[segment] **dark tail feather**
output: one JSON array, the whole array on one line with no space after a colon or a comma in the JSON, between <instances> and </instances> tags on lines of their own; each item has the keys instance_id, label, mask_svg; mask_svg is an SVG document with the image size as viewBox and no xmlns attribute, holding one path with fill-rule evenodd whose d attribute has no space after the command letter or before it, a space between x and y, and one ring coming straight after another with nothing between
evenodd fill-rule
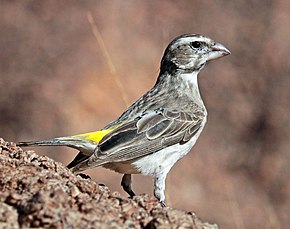
<instances>
[{"instance_id":1,"label":"dark tail feather","mask_svg":"<svg viewBox=\"0 0 290 229\"><path fill-rule=\"evenodd\" d=\"M72 168L76 166L76 165L89 158L89 156L82 154L84 153L79 152L73 160L73 161L70 162L67 166L67 168L71 169Z\"/></svg>"},{"instance_id":2,"label":"dark tail feather","mask_svg":"<svg viewBox=\"0 0 290 229\"><path fill-rule=\"evenodd\" d=\"M53 139L51 140L36 141L24 142L20 142L16 143L16 145L21 147L30 146L66 146L67 144L67 142L61 141L57 139Z\"/></svg>"}]
</instances>

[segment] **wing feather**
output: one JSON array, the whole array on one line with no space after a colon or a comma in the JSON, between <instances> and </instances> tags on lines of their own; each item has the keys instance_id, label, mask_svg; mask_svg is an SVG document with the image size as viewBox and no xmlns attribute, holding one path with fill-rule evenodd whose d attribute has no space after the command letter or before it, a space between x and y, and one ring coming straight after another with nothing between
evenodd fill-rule
<instances>
[{"instance_id":1,"label":"wing feather","mask_svg":"<svg viewBox=\"0 0 290 229\"><path fill-rule=\"evenodd\" d=\"M156 139L162 137L162 136L170 127L173 120L168 120L169 119L165 120L162 120L164 121L160 122L153 126L151 126L151 128L146 131L146 137L150 140Z\"/></svg>"},{"instance_id":2,"label":"wing feather","mask_svg":"<svg viewBox=\"0 0 290 229\"><path fill-rule=\"evenodd\" d=\"M195 114L173 111L164 110L160 111L155 111L137 118L131 122L121 125L104 137L100 142L94 156L89 159L89 164L102 164L110 162L118 162L136 159L136 158L153 153L171 145L178 143L183 144L191 139L191 138L201 127L204 116L202 113Z\"/></svg>"},{"instance_id":3,"label":"wing feather","mask_svg":"<svg viewBox=\"0 0 290 229\"><path fill-rule=\"evenodd\" d=\"M136 124L136 126L138 130L139 133L147 131L148 129L152 129L152 127L157 125L165 120L167 120L166 117L163 116L162 113L159 113L154 112L150 113L141 118Z\"/></svg>"}]
</instances>

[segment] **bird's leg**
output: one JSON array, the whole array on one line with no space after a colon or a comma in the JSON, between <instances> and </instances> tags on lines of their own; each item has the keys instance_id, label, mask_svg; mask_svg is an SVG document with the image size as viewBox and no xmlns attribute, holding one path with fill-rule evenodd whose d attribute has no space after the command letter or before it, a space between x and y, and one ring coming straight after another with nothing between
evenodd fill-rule
<instances>
[{"instance_id":1,"label":"bird's leg","mask_svg":"<svg viewBox=\"0 0 290 229\"><path fill-rule=\"evenodd\" d=\"M164 208L166 207L165 198L165 187L166 173L164 173L160 175L155 177L154 180L154 195L159 201L162 207Z\"/></svg>"},{"instance_id":2,"label":"bird's leg","mask_svg":"<svg viewBox=\"0 0 290 229\"><path fill-rule=\"evenodd\" d=\"M124 191L128 193L130 196L131 197L135 196L135 193L132 191L131 186L131 174L124 174L123 178L122 176L121 186L123 187Z\"/></svg>"}]
</instances>

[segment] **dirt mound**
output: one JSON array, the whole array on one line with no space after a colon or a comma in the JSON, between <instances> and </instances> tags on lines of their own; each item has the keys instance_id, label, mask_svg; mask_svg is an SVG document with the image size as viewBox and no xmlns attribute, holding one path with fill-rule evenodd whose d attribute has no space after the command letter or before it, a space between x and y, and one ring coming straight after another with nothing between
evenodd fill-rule
<instances>
[{"instance_id":1,"label":"dirt mound","mask_svg":"<svg viewBox=\"0 0 290 229\"><path fill-rule=\"evenodd\" d=\"M0 228L27 228L31 227L46 228L201 228L207 229L212 228L217 228L217 226L201 222L193 212L187 212L170 208L162 209L160 205L154 198L147 195L136 196L132 199L126 198L122 198L119 193L115 192L111 193L107 187L96 183L89 179L85 179L72 173L63 165L45 156L40 156L32 151L24 151L13 143L6 142L0 138L0 188L1 192L0 197Z\"/></svg>"}]
</instances>

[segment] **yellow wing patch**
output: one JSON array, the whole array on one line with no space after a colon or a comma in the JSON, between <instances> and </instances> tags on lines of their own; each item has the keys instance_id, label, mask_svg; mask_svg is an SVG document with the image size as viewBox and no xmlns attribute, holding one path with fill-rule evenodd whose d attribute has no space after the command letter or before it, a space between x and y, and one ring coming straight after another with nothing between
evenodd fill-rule
<instances>
[{"instance_id":1,"label":"yellow wing patch","mask_svg":"<svg viewBox=\"0 0 290 229\"><path fill-rule=\"evenodd\" d=\"M77 136L86 138L84 139L86 140L99 143L101 141L104 136L113 131L116 127L114 127L112 128L106 129L98 131L92 132L76 135Z\"/></svg>"}]
</instances>

